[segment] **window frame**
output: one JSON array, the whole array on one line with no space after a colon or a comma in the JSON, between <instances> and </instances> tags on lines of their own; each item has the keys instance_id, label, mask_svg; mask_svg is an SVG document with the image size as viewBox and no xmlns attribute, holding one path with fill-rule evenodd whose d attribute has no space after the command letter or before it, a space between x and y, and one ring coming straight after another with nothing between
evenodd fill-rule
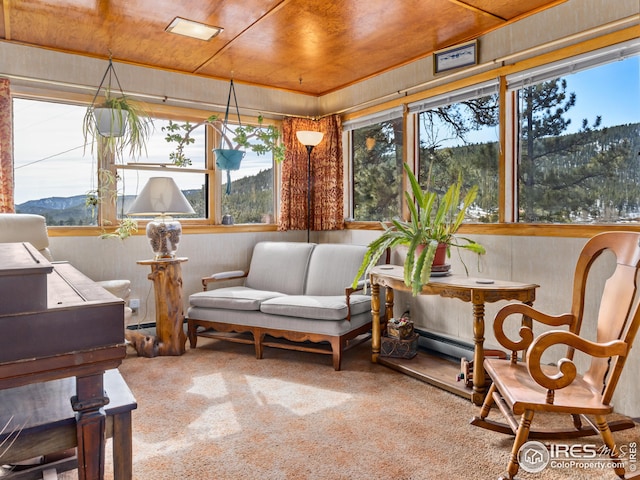
<instances>
[{"instance_id":1,"label":"window frame","mask_svg":"<svg viewBox=\"0 0 640 480\"><path fill-rule=\"evenodd\" d=\"M407 159L406 148L407 144L406 135L406 109L403 107L398 107L387 110L384 110L371 115L364 116L356 120L343 122L343 152L348 151L344 158L349 160L343 171L348 173L348 178L345 178L344 186L348 187L348 195L345 195L347 207L345 209L345 218L354 219L355 210L355 173L353 149L354 149L354 132L359 129L379 124L386 121L398 120L402 120L403 136L403 158ZM404 209L403 194L406 187L403 178L400 182L399 200ZM374 222L379 224L379 220L349 220L359 222Z\"/></svg>"},{"instance_id":2,"label":"window frame","mask_svg":"<svg viewBox=\"0 0 640 480\"><path fill-rule=\"evenodd\" d=\"M216 139L214 129L208 125L206 134L205 157L205 168L198 168L144 165L126 164L115 164L108 169L116 174L118 170L139 170L160 172L193 173L204 174L208 185L207 207L208 217L196 219L184 218L181 222L184 232L202 233L214 229L226 232L241 230L246 231L277 231L277 223L240 224L232 226L222 226L221 198L224 187L221 170L217 169L213 152L209 145L215 145ZM93 97L88 95L66 92L49 88L40 88L26 87L16 84L11 87L12 97L38 101L46 101L80 106L84 107L90 104ZM114 205L107 206L99 205L98 225L88 226L49 226L50 236L92 236L116 230L118 222L116 209ZM152 118L158 118L180 122L199 122L215 113L214 111L164 105L153 103L145 103L145 107ZM274 179L273 204L276 219L279 212L279 200L281 168L279 164L272 159ZM241 115L240 120L243 125L258 125L258 117ZM143 234L148 219L138 219L139 230L137 234ZM282 125L279 120L264 118L263 125ZM107 198L118 187L106 185L105 194ZM96 177L95 182L97 188L101 188L100 179ZM96 153L97 170L101 163ZM223 116L223 111L217 113Z\"/></svg>"},{"instance_id":3,"label":"window frame","mask_svg":"<svg viewBox=\"0 0 640 480\"><path fill-rule=\"evenodd\" d=\"M450 95L457 90L466 89L472 85L498 78L499 85L500 117L499 131L501 150L499 164L499 223L487 224L464 223L459 231L466 234L486 234L516 236L524 236L539 235L561 237L590 237L597 233L613 229L635 231L640 230L640 225L626 224L583 224L519 223L516 218L517 208L518 115L513 90L507 90L507 75L524 75L526 71L539 67L543 69L550 64L560 62L564 64L572 64L577 57L601 60L589 66L594 67L602 63L604 50L614 51L627 48L627 44L640 44L636 34L631 27L606 36L589 39L510 64L496 63L493 68L445 83L445 77L422 84L424 90L410 95L399 91L404 97L400 99L385 102L380 108L387 109L422 102L431 97ZM379 229L378 222L347 222L346 229ZM410 143L416 141L417 134L411 129L416 123L413 112L406 121L407 129L405 137ZM407 145L405 161L414 167L417 163L417 149ZM346 119L354 121L362 112L355 111L345 115ZM353 160L345 158L345 165L350 165ZM372 108L367 108L366 114L371 115ZM543 51L545 46L541 46L539 50Z\"/></svg>"}]
</instances>

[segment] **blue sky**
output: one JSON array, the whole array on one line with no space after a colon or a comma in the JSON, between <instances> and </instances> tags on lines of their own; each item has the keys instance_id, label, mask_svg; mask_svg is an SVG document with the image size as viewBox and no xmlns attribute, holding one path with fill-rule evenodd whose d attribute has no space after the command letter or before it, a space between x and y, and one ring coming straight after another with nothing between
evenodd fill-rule
<instances>
[{"instance_id":1,"label":"blue sky","mask_svg":"<svg viewBox=\"0 0 640 480\"><path fill-rule=\"evenodd\" d=\"M573 120L569 131L574 131L580 127L583 118L587 118L590 125L598 114L602 116L602 126L621 125L640 121L640 56L636 56L623 61L615 61L602 66L567 76L567 91L576 93L576 104L570 111L570 116Z\"/></svg>"}]
</instances>

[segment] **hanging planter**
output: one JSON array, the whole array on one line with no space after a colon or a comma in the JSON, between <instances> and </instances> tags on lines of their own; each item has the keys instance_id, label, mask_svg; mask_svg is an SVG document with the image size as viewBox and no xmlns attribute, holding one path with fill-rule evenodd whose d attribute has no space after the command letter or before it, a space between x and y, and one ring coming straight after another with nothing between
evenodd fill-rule
<instances>
[{"instance_id":1,"label":"hanging planter","mask_svg":"<svg viewBox=\"0 0 640 480\"><path fill-rule=\"evenodd\" d=\"M279 143L280 131L275 125L263 125L263 117L258 115L258 125L242 125L233 81L231 79L224 121L215 114L200 122L193 124L188 122L181 124L170 121L168 125L161 129L168 134L164 137L167 142L176 142L177 146L169 156L175 165L183 167L191 165L191 161L184 153L185 147L195 141L191 136L192 132L202 125L210 125L217 133L220 139L217 148L212 149L215 157L216 167L221 170L225 170L227 174L226 194L231 194L231 171L239 170L246 151L250 150L258 155L272 153L275 161L279 163L284 159L285 147ZM232 94L235 107L238 125L231 128L228 123Z\"/></svg>"},{"instance_id":2,"label":"hanging planter","mask_svg":"<svg viewBox=\"0 0 640 480\"><path fill-rule=\"evenodd\" d=\"M98 134L104 137L122 137L126 132L126 128L129 114L127 110L119 111L117 109L105 107L95 108L93 112L96 127Z\"/></svg>"},{"instance_id":3,"label":"hanging planter","mask_svg":"<svg viewBox=\"0 0 640 480\"><path fill-rule=\"evenodd\" d=\"M228 125L228 119L232 93L234 101L238 123L238 128L242 130L242 127L233 80L231 78L230 83L228 98L224 120L221 128L220 147L213 150L216 160L216 166L221 169L226 171L227 177L226 194L231 194L231 177L230 172L239 170L241 162L245 155L245 151L237 149L232 149L222 148L225 138L230 147L231 146L228 140L228 136L231 130Z\"/></svg>"},{"instance_id":4,"label":"hanging planter","mask_svg":"<svg viewBox=\"0 0 640 480\"><path fill-rule=\"evenodd\" d=\"M129 154L133 159L141 156L146 150L146 143L151 133L153 125L149 116L139 104L131 101L125 96L116 73L111 58L109 64L101 81L91 104L87 109L83 122L83 131L85 143L85 148L90 143L92 153L96 143L100 143L105 153L120 159L123 155L125 150L129 148ZM117 86L116 94L112 91L112 78Z\"/></svg>"},{"instance_id":5,"label":"hanging planter","mask_svg":"<svg viewBox=\"0 0 640 480\"><path fill-rule=\"evenodd\" d=\"M226 188L225 190L226 194L231 194L231 176L230 172L239 170L241 162L244 157L246 152L241 150L219 148L213 150L216 160L216 166L222 170L226 170L227 180Z\"/></svg>"}]
</instances>

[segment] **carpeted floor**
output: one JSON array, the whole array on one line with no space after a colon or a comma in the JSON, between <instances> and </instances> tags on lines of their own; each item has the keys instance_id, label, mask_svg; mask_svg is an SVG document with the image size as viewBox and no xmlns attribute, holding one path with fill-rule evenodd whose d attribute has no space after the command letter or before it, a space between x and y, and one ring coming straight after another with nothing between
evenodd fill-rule
<instances>
[{"instance_id":1,"label":"carpeted floor","mask_svg":"<svg viewBox=\"0 0 640 480\"><path fill-rule=\"evenodd\" d=\"M369 361L370 344L366 343L345 354L342 372L333 371L329 356L267 349L263 360L256 360L251 346L201 339L198 348L178 357L139 358L133 354L126 359L120 369L140 404L134 414L134 475L136 479L366 479L415 480L443 478L492 479L504 472L512 438L471 426L468 422L479 409L468 401ZM616 478L611 470L548 469L538 474L521 473L521 478L552 479L591 479ZM640 426L631 431L620 432L615 435L621 445L640 438ZM591 437L584 442L602 444L598 437Z\"/></svg>"},{"instance_id":2,"label":"carpeted floor","mask_svg":"<svg viewBox=\"0 0 640 480\"><path fill-rule=\"evenodd\" d=\"M368 342L347 353L340 372L333 371L330 356L266 349L264 360L256 360L251 346L200 339L198 348L178 357L140 358L132 351L119 368L138 401L138 409L133 412L134 478L139 480L208 479L259 479L263 480L306 479L339 480L379 479L392 480L465 479L495 479L505 471L512 438L469 425L469 421L479 410L470 402L397 372L370 362ZM612 470L549 467L539 474L521 473L521 479L617 479ZM621 446L640 439L639 427L614 434ZM106 478L112 478L109 442L107 452ZM601 445L600 437L589 437L582 442Z\"/></svg>"}]
</instances>

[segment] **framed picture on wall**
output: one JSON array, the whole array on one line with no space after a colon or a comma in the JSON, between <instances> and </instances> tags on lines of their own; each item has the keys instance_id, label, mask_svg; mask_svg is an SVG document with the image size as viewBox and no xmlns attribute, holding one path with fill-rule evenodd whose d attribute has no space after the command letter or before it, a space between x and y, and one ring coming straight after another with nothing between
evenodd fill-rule
<instances>
[{"instance_id":1,"label":"framed picture on wall","mask_svg":"<svg viewBox=\"0 0 640 480\"><path fill-rule=\"evenodd\" d=\"M435 74L458 68L477 64L477 39L469 42L438 51L434 52L434 72Z\"/></svg>"}]
</instances>

